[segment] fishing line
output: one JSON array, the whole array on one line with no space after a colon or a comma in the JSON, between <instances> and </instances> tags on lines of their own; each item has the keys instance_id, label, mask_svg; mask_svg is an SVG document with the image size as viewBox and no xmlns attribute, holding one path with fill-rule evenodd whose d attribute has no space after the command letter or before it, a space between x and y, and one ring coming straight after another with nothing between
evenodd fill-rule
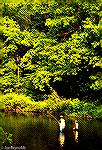
<instances>
[{"instance_id":1,"label":"fishing line","mask_svg":"<svg viewBox=\"0 0 102 150\"><path fill-rule=\"evenodd\" d=\"M48 114L55 119L58 124L60 124L60 123L54 116L49 113Z\"/></svg>"}]
</instances>

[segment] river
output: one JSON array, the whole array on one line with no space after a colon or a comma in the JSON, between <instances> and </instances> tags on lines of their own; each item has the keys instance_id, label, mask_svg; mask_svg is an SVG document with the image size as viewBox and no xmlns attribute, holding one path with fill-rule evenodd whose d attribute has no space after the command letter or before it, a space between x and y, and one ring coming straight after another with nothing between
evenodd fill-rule
<instances>
[{"instance_id":1,"label":"river","mask_svg":"<svg viewBox=\"0 0 102 150\"><path fill-rule=\"evenodd\" d=\"M79 130L77 131L73 131L74 124L75 118L68 118L67 116L63 117L65 118L66 125L64 133L60 133L58 124L54 118L48 115L44 115L26 114L28 115L9 113L0 113L0 125L4 130L4 131L12 134L12 144L8 145L4 145L0 148L3 149L7 149L34 150L85 150L102 150L102 121L92 120L77 119L79 126ZM54 116L59 120L60 119L59 115Z\"/></svg>"}]
</instances>

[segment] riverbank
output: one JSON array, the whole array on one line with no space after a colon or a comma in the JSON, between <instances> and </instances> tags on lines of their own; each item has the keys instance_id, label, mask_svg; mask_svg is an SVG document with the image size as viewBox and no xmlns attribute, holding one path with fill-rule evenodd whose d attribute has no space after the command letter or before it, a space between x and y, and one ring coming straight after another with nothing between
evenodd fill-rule
<instances>
[{"instance_id":1,"label":"riverbank","mask_svg":"<svg viewBox=\"0 0 102 150\"><path fill-rule=\"evenodd\" d=\"M67 99L63 98L63 99L59 97L55 97L52 95L49 96L49 98L42 101L39 101L37 102L32 99L31 98L24 95L20 94L19 95L15 93L9 93L5 95L3 95L1 96L0 103L0 110L6 112L10 112L23 113L27 112L40 113L46 113L48 112L53 114L54 113L62 113L70 117L80 117L93 119L92 118L102 119L102 105L96 105L96 103L92 102L93 103L81 101L77 98L73 99Z\"/></svg>"}]
</instances>

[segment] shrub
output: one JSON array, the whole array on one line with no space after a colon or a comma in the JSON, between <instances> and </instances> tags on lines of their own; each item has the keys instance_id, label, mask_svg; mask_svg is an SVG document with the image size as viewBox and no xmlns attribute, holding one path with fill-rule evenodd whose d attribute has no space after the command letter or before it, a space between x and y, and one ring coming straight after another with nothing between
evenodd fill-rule
<instances>
[{"instance_id":1,"label":"shrub","mask_svg":"<svg viewBox=\"0 0 102 150\"><path fill-rule=\"evenodd\" d=\"M26 96L21 94L19 95L15 93L9 93L7 94L2 96L2 102L4 103L5 107L5 108L9 108L16 109L17 107L21 108L25 108L32 105L33 102L32 102L30 97L26 97Z\"/></svg>"},{"instance_id":2,"label":"shrub","mask_svg":"<svg viewBox=\"0 0 102 150\"><path fill-rule=\"evenodd\" d=\"M98 118L102 120L102 105L98 106L97 107L97 113L96 114L97 118Z\"/></svg>"},{"instance_id":3,"label":"shrub","mask_svg":"<svg viewBox=\"0 0 102 150\"><path fill-rule=\"evenodd\" d=\"M2 146L4 144L11 144L12 142L12 134L8 133L5 133L2 127L0 127L0 146Z\"/></svg>"},{"instance_id":4,"label":"shrub","mask_svg":"<svg viewBox=\"0 0 102 150\"><path fill-rule=\"evenodd\" d=\"M37 102L31 99L30 97L20 94L19 95L15 93L9 93L5 95L3 95L1 99L2 105L3 106L9 111L9 110L14 111L18 108L21 111L28 111L43 112L48 111L63 112L67 114L72 114L74 116L87 116L98 117L102 117L102 107L95 107L97 106L93 103L80 101L78 98L74 99L68 99L68 100L64 98L63 99L57 96L57 94L53 92L52 95L49 96L49 98L43 101L41 101Z\"/></svg>"}]
</instances>

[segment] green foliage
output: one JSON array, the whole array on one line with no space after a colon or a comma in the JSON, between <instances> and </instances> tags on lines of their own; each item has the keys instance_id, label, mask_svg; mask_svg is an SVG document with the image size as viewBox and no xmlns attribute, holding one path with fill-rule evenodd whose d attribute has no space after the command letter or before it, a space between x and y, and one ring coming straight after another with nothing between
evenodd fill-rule
<instances>
[{"instance_id":1,"label":"green foliage","mask_svg":"<svg viewBox=\"0 0 102 150\"><path fill-rule=\"evenodd\" d=\"M2 127L0 127L0 146L2 146L4 144L11 144L12 142L12 134L8 133L5 133Z\"/></svg>"},{"instance_id":2,"label":"green foliage","mask_svg":"<svg viewBox=\"0 0 102 150\"><path fill-rule=\"evenodd\" d=\"M90 76L91 80L95 81L92 83L91 88L95 89L93 90L98 90L102 88L102 72L98 72L95 76Z\"/></svg>"},{"instance_id":3,"label":"green foliage","mask_svg":"<svg viewBox=\"0 0 102 150\"><path fill-rule=\"evenodd\" d=\"M84 92L90 93L90 90L94 91L98 91L102 89L101 79L102 57L101 53L102 45L101 32L102 34L101 25L101 4L98 0L94 3L93 1L83 1L79 0L70 2L71 1L58 1L53 0L49 1L45 0L38 0L40 1L30 0L25 1L20 0L17 2L9 0L8 1L2 0L2 15L0 25L0 33L1 37L0 44L0 60L1 64L0 69L0 87L3 93L15 92L16 93L22 93L28 95L37 100L43 95L50 95L52 88L55 88L55 83L58 82L60 83L63 82L63 77L69 77L70 79L78 76L76 83L78 88L78 92L81 96ZM74 85L70 85L70 89L74 89ZM76 98L72 94L69 98L71 97ZM65 82L70 82L67 78ZM86 74L87 78L83 78ZM80 98L84 99L84 96ZM76 112L77 105L75 109ZM86 97L89 95L85 95Z\"/></svg>"},{"instance_id":4,"label":"green foliage","mask_svg":"<svg viewBox=\"0 0 102 150\"><path fill-rule=\"evenodd\" d=\"M30 97L26 97L26 96L21 94L19 95L15 93L9 93L7 94L2 96L2 99L1 99L5 106L5 109L8 111L16 111L17 108L19 110L17 111L22 111L24 107L25 110L29 110L27 109L34 103L32 102Z\"/></svg>"},{"instance_id":5,"label":"green foliage","mask_svg":"<svg viewBox=\"0 0 102 150\"><path fill-rule=\"evenodd\" d=\"M49 112L63 112L68 115L77 116L85 117L90 116L96 118L101 118L101 106L97 106L95 105L97 104L88 102L80 101L78 98L74 99L67 99L59 97L57 93L53 90L52 94L49 95L49 98L43 101L41 101L37 102L33 100L29 97L27 97L21 94L20 95L13 93L9 93L5 95L4 94L1 98L2 103L4 103L4 107L5 111L9 111L24 112L30 112L28 111L37 112L44 112L44 113L48 111Z\"/></svg>"},{"instance_id":6,"label":"green foliage","mask_svg":"<svg viewBox=\"0 0 102 150\"><path fill-rule=\"evenodd\" d=\"M82 109L78 114L78 115L87 116L96 117L96 115L97 111L94 103L91 103L87 102L89 103L85 103L81 104L84 106L80 109Z\"/></svg>"},{"instance_id":7,"label":"green foliage","mask_svg":"<svg viewBox=\"0 0 102 150\"><path fill-rule=\"evenodd\" d=\"M98 106L97 107L97 113L96 114L97 118L102 119L102 105Z\"/></svg>"}]
</instances>

